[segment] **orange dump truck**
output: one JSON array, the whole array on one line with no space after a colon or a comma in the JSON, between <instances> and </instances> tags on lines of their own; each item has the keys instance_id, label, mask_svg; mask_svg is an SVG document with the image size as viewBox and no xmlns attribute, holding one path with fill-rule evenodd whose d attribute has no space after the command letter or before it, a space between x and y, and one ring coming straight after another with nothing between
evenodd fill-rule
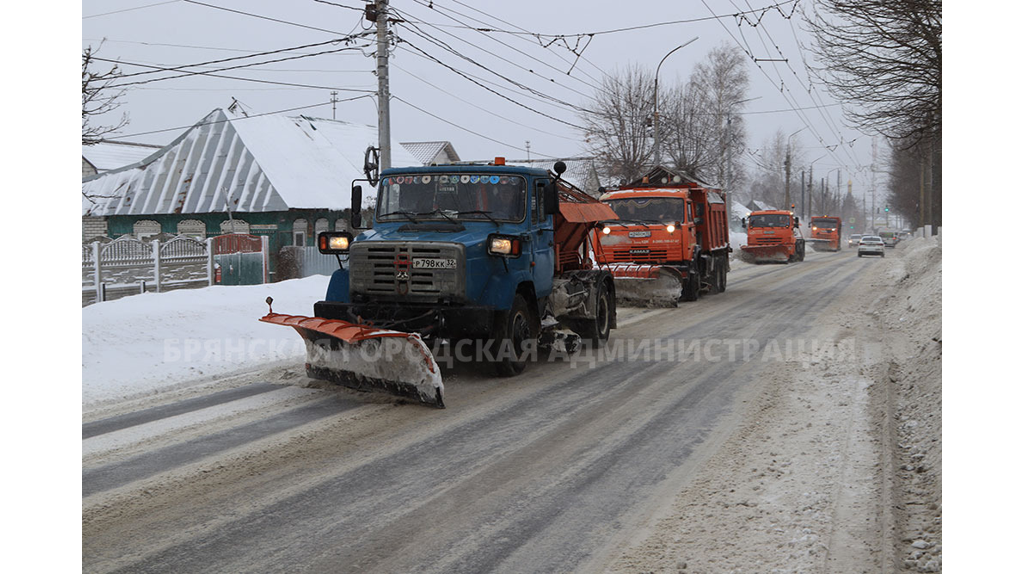
<instances>
[{"instance_id":1,"label":"orange dump truck","mask_svg":"<svg viewBox=\"0 0 1024 574\"><path fill-rule=\"evenodd\" d=\"M766 262L794 262L803 260L805 253L805 241L799 229L799 218L789 211L777 210L752 211L743 221L748 237L747 244L741 246L744 260L757 263Z\"/></svg>"},{"instance_id":2,"label":"orange dump truck","mask_svg":"<svg viewBox=\"0 0 1024 574\"><path fill-rule=\"evenodd\" d=\"M659 166L637 181L605 192L600 199L618 215L619 219L605 222L597 228L595 258L600 267L609 269L615 278L617 300L623 303L673 305L680 300L695 301L702 292L720 292L725 290L730 250L724 193L687 175Z\"/></svg>"},{"instance_id":3,"label":"orange dump truck","mask_svg":"<svg viewBox=\"0 0 1024 574\"><path fill-rule=\"evenodd\" d=\"M826 216L813 216L811 219L811 237L810 239L812 247L815 251L839 251L841 247L842 220L838 217L824 215Z\"/></svg>"}]
</instances>

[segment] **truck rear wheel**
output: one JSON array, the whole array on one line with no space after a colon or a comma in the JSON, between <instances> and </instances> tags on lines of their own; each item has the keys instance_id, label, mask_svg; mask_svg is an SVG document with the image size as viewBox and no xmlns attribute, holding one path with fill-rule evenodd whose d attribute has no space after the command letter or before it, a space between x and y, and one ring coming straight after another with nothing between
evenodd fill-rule
<instances>
[{"instance_id":1,"label":"truck rear wheel","mask_svg":"<svg viewBox=\"0 0 1024 574\"><path fill-rule=\"evenodd\" d=\"M596 300L596 317L592 319L586 319L576 324L578 334L594 348L604 344L610 336L612 314L614 302L604 283L600 282Z\"/></svg>"},{"instance_id":2,"label":"truck rear wheel","mask_svg":"<svg viewBox=\"0 0 1024 574\"><path fill-rule=\"evenodd\" d=\"M494 363L497 374L501 376L516 376L524 371L528 360L532 353L536 353L537 345L538 328L525 299L522 295L516 294L511 308L506 316L499 317L495 327L492 350Z\"/></svg>"}]
</instances>

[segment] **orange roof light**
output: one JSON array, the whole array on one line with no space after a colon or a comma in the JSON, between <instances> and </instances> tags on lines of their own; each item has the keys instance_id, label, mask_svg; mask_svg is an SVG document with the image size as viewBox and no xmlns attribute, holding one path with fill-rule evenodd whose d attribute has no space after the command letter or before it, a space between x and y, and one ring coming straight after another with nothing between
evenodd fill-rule
<instances>
[{"instance_id":1,"label":"orange roof light","mask_svg":"<svg viewBox=\"0 0 1024 574\"><path fill-rule=\"evenodd\" d=\"M495 157L494 164L494 165L499 166L504 166L505 164L505 158L503 157Z\"/></svg>"}]
</instances>

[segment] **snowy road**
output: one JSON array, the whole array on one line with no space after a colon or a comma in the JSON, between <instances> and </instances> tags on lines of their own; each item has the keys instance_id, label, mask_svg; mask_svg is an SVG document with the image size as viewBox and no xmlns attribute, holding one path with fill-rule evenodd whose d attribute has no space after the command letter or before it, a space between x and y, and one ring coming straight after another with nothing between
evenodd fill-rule
<instances>
[{"instance_id":1,"label":"snowy road","mask_svg":"<svg viewBox=\"0 0 1024 574\"><path fill-rule=\"evenodd\" d=\"M850 484L819 501L836 536L817 537L814 550L791 559L779 552L779 563L799 571L802 558L813 568L825 555L830 571L879 571L885 518L878 508L877 445L868 439L870 406L863 371L824 373L844 385L842 410L795 414L797 422L832 427L812 440L766 427L763 437L749 430L768 400L789 400L772 381L801 381L823 365L792 348L843 340L836 321L838 306L871 293L871 277L886 260L860 259L848 251L810 254L796 265L739 266L730 274L728 291L675 309L620 309L619 327L601 356L533 365L518 379L494 379L459 365L445 373L447 410L438 410L342 389L310 387L294 365L226 379L207 393L179 400L157 395L124 407L85 412L83 430L83 567L85 572L446 572L635 571L639 567L676 569L679 564L661 564L644 548L666 530L662 523L672 503L685 489L733 475L707 463L742 436L751 461L764 457L792 460L817 445L837 455L821 480ZM744 537L739 518L716 537ZM809 388L805 400L825 402L833 395ZM675 526L680 535L699 537L694 523ZM810 482L823 476L819 462L803 473ZM798 482L793 488L815 491L819 486Z\"/></svg>"}]
</instances>

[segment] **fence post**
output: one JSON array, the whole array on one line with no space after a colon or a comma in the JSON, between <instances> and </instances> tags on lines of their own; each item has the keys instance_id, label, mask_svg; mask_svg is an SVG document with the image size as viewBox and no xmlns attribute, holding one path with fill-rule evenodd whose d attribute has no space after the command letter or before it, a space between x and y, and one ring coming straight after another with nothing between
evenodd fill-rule
<instances>
[{"instance_id":1,"label":"fence post","mask_svg":"<svg viewBox=\"0 0 1024 574\"><path fill-rule=\"evenodd\" d=\"M207 263L208 285L213 287L215 284L214 257L214 251L213 247L214 237L209 237L205 239L207 254Z\"/></svg>"},{"instance_id":2,"label":"fence post","mask_svg":"<svg viewBox=\"0 0 1024 574\"><path fill-rule=\"evenodd\" d=\"M265 284L269 282L269 236L265 235L260 235L261 243L261 250L263 266L263 283Z\"/></svg>"},{"instance_id":3,"label":"fence post","mask_svg":"<svg viewBox=\"0 0 1024 574\"><path fill-rule=\"evenodd\" d=\"M96 293L96 301L98 302L102 301L101 282L100 243L97 241L92 242L92 254L94 266L94 285Z\"/></svg>"},{"instance_id":4,"label":"fence post","mask_svg":"<svg viewBox=\"0 0 1024 574\"><path fill-rule=\"evenodd\" d=\"M154 265L155 292L160 293L161 291L161 269L160 262L161 264L160 251L160 244L159 240L154 240L151 242Z\"/></svg>"}]
</instances>

